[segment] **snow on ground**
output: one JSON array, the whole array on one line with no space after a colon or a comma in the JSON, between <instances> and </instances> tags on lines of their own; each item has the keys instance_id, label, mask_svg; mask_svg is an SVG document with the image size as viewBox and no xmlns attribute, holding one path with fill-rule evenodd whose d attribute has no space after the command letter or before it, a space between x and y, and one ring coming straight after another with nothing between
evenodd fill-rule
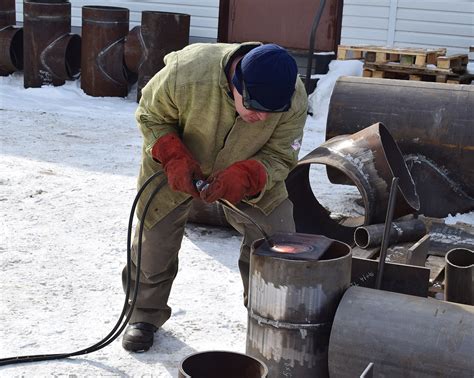
<instances>
[{"instance_id":1,"label":"snow on ground","mask_svg":"<svg viewBox=\"0 0 474 378\"><path fill-rule=\"evenodd\" d=\"M0 79L0 270L0 358L20 355L70 352L90 346L109 333L121 312L123 297L120 276L126 257L126 233L130 207L136 192L136 178L140 161L141 138L134 122L135 92L131 91L128 99L89 97L80 90L79 82L68 82L65 86L23 89L23 76L19 73ZM189 224L180 253L180 267L171 295L172 317L157 334L153 348L145 354L130 354L121 348L121 337L100 351L73 359L0 367L0 377L75 376L176 377L179 362L188 355L197 351L218 350L245 352L246 312L241 300L242 292L237 263L240 238L235 231ZM300 158L324 142L327 103L337 76L357 70L352 61L339 65L331 64L331 72L320 80L318 91L311 99L314 117L308 119ZM323 166L311 167L311 183L318 199L334 211L342 213L361 212L353 200L359 196L353 187L329 184ZM464 222L474 223L472 214L460 216Z\"/></svg>"}]
</instances>

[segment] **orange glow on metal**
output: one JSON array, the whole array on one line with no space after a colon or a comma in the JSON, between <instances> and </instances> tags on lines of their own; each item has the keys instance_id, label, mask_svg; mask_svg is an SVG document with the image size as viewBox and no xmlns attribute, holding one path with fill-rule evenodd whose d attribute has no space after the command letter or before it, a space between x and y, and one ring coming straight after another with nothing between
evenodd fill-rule
<instances>
[{"instance_id":1,"label":"orange glow on metal","mask_svg":"<svg viewBox=\"0 0 474 378\"><path fill-rule=\"evenodd\" d=\"M281 244L277 244L271 248L273 251L281 253L286 253L293 254L305 252L309 250L309 248L303 245L299 245Z\"/></svg>"}]
</instances>

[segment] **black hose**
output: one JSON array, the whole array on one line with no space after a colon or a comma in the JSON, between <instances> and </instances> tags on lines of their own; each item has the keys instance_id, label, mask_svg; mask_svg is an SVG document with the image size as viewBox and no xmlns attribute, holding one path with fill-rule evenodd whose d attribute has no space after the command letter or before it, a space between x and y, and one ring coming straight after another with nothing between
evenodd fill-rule
<instances>
[{"instance_id":1,"label":"black hose","mask_svg":"<svg viewBox=\"0 0 474 378\"><path fill-rule=\"evenodd\" d=\"M148 178L139 190L136 195L131 208L128 227L127 240L127 278L126 293L123 308L118 320L112 330L101 340L92 346L70 353L46 354L9 357L0 359L0 366L8 365L18 363L34 362L51 360L62 359L94 352L103 348L115 340L122 332L125 328L132 314L136 302L139 284L139 274L137 274L131 303L129 303L131 284L131 236L134 216L137 204L144 190L156 177L160 176L164 172L157 172ZM138 273L140 271L141 261L141 252L143 232L143 221L145 218L152 201L155 196L167 182L166 177L157 186L150 195L145 205L141 221L138 223L137 228L139 227L139 234L136 267Z\"/></svg>"}]
</instances>

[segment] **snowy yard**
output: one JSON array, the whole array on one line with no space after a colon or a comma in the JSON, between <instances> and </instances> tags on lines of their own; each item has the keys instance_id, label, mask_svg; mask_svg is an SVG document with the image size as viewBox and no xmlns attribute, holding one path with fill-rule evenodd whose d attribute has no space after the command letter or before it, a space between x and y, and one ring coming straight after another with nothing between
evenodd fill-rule
<instances>
[{"instance_id":1,"label":"snowy yard","mask_svg":"<svg viewBox=\"0 0 474 378\"><path fill-rule=\"evenodd\" d=\"M126 99L88 97L80 90L79 82L68 82L65 86L24 90L22 74L0 79L0 270L0 358L19 355L70 352L92 345L109 333L121 312L123 299L120 276L126 259L126 235L129 210L136 192L136 179L140 162L141 138L134 119L135 91ZM188 225L180 256L180 269L171 294L172 317L157 334L153 348L145 354L131 354L122 349L120 338L101 351L73 359L0 367L1 377L32 376L73 376L176 377L178 364L186 356L197 351L218 350L245 352L246 311L242 303L242 289L237 265L240 237L232 230L192 225ZM323 166L312 169L311 176L321 202L333 204L337 213L356 209L354 188L328 185ZM325 110L336 74L326 86L322 81L321 93L312 100L319 107L318 114L307 120L301 158L324 141Z\"/></svg>"}]
</instances>

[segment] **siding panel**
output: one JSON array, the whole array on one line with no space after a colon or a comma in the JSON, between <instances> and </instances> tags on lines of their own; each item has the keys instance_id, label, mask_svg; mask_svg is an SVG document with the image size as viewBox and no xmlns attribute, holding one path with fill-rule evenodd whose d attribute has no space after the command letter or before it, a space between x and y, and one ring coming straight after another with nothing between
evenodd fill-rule
<instances>
[{"instance_id":1,"label":"siding panel","mask_svg":"<svg viewBox=\"0 0 474 378\"><path fill-rule=\"evenodd\" d=\"M378 40L380 46L392 44L398 47L448 47L448 54L467 53L474 40L474 0L452 0L448 1L438 0L429 1L425 0L392 0L376 2L368 0L346 0L343 11L341 39L341 44L362 44L373 43ZM393 28L389 32L389 25Z\"/></svg>"}]
</instances>

